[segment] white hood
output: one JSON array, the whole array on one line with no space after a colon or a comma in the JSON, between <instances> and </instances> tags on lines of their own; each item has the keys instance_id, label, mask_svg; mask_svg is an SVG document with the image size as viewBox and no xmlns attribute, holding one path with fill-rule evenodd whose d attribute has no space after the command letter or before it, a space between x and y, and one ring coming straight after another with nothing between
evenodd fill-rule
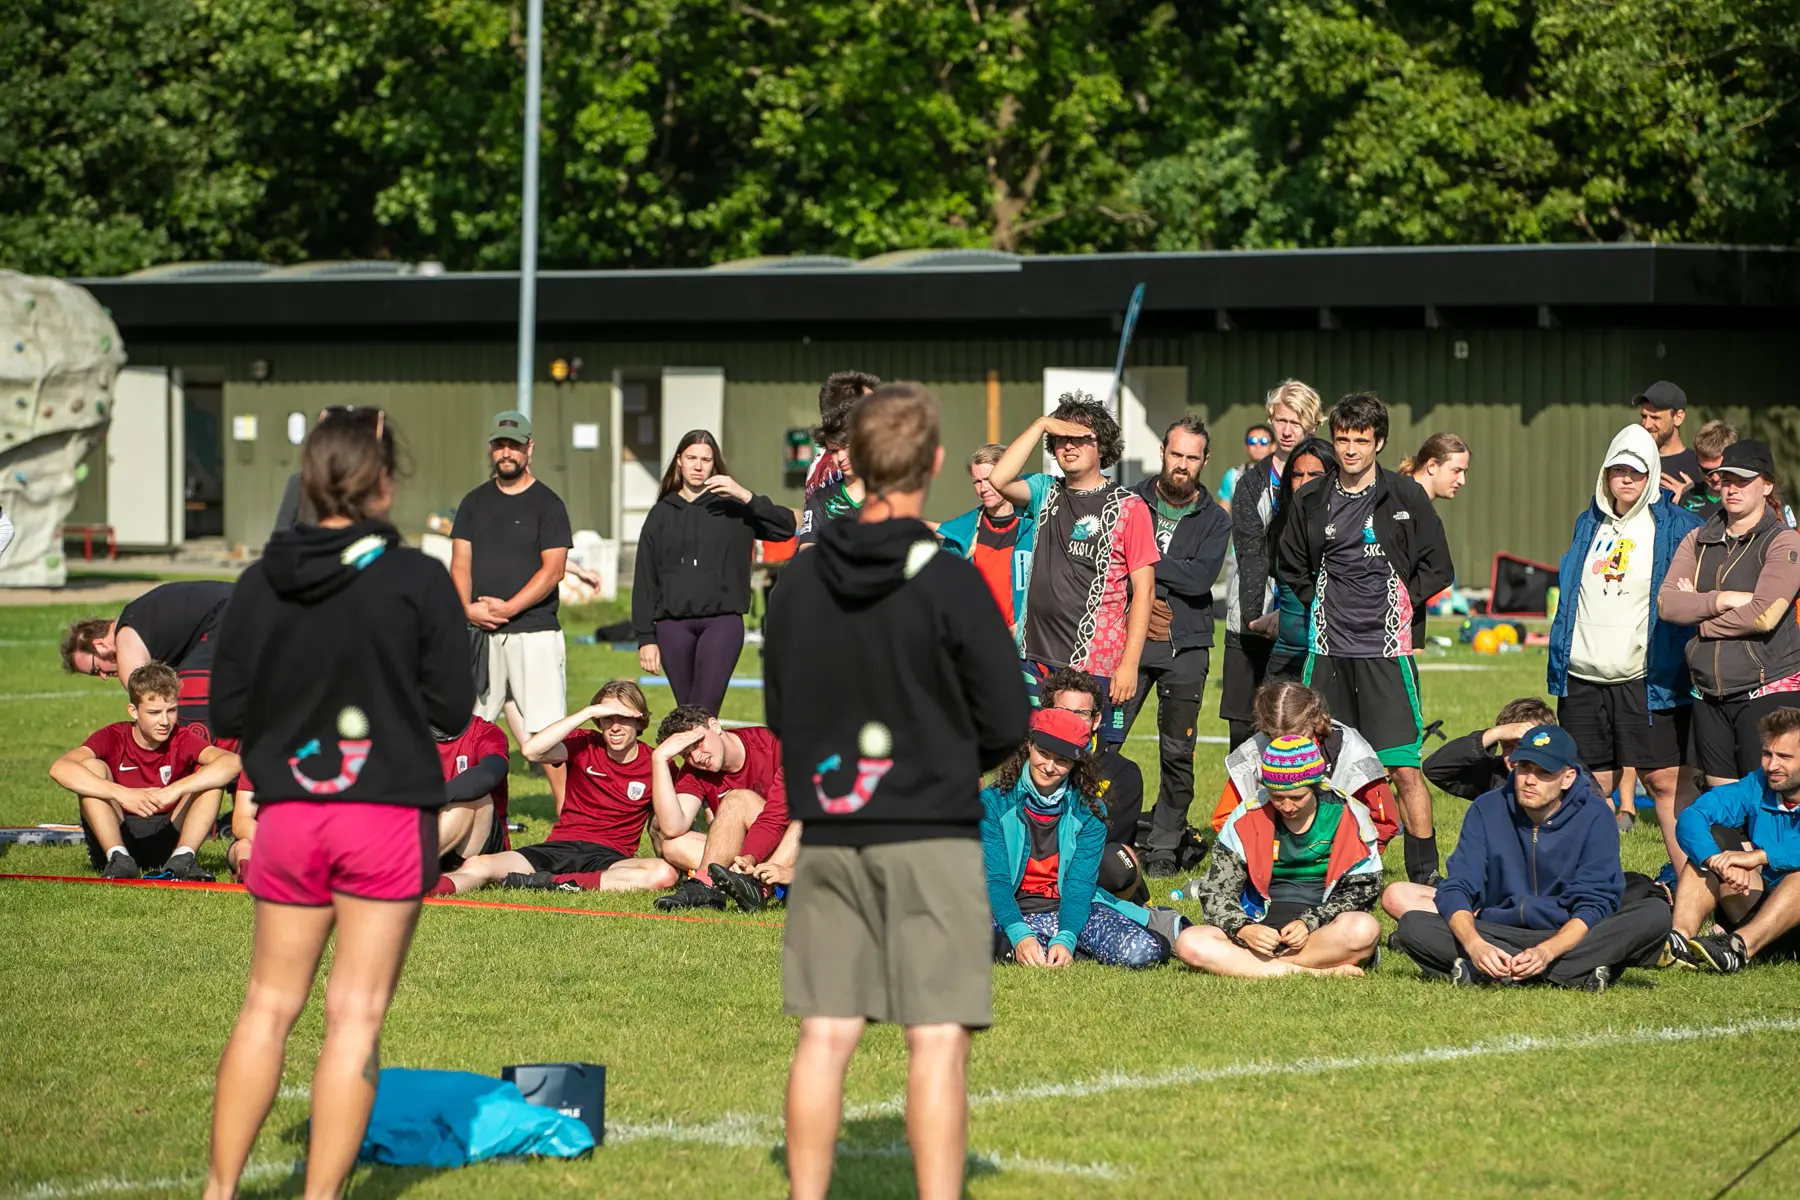
<instances>
[{"instance_id":1,"label":"white hood","mask_svg":"<svg viewBox=\"0 0 1800 1200\"><path fill-rule=\"evenodd\" d=\"M1595 488L1595 500L1604 519L1627 522L1642 512L1656 500L1661 490L1660 455L1653 436L1640 425L1634 423L1620 430L1613 438L1602 461ZM1625 514L1615 516L1611 496L1608 490L1606 465L1623 450L1639 458L1647 471L1648 477L1643 493Z\"/></svg>"}]
</instances>

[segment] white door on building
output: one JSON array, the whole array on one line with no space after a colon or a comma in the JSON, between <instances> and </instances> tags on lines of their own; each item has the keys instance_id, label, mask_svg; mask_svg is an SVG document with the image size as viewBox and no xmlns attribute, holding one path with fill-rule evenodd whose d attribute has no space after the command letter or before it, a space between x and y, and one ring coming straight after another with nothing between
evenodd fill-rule
<instances>
[{"instance_id":1,"label":"white door on building","mask_svg":"<svg viewBox=\"0 0 1800 1200\"><path fill-rule=\"evenodd\" d=\"M120 372L113 385L112 415L107 437L107 523L112 526L118 546L170 549L183 543L185 521L183 487L184 474L183 400L181 387L165 368L128 368Z\"/></svg>"},{"instance_id":2,"label":"white door on building","mask_svg":"<svg viewBox=\"0 0 1800 1200\"><path fill-rule=\"evenodd\" d=\"M671 455L684 434L695 429L707 429L723 444L724 372L722 368L701 367L693 368L666 368L662 375L663 402L661 416L662 447L665 460Z\"/></svg>"}]
</instances>

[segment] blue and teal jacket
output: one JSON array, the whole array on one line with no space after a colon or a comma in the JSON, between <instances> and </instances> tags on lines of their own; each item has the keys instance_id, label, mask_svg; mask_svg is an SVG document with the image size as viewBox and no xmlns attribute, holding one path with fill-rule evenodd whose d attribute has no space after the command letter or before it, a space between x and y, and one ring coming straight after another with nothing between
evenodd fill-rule
<instances>
[{"instance_id":1,"label":"blue and teal jacket","mask_svg":"<svg viewBox=\"0 0 1800 1200\"><path fill-rule=\"evenodd\" d=\"M1032 506L1014 506L1019 525L1013 551L1011 576L1013 597L1012 626L1017 629L1024 618L1035 544L1036 508ZM979 506L941 524L937 530L944 550L954 552L966 560L972 560L979 528L978 523L983 510Z\"/></svg>"},{"instance_id":2,"label":"blue and teal jacket","mask_svg":"<svg viewBox=\"0 0 1800 1200\"><path fill-rule=\"evenodd\" d=\"M1614 437L1606 458L1621 448L1636 450L1651 466L1645 489L1656 497L1647 509L1655 524L1645 682L1649 710L1663 710L1689 704L1693 701L1685 648L1697 629L1662 620L1656 602L1672 557L1686 534L1704 523L1698 515L1669 502L1660 486L1659 460L1653 440L1641 427L1633 424ZM1568 672L1586 560L1605 514L1600 508L1607 484L1602 469L1594 497L1575 522L1571 545L1559 563L1559 599L1548 646L1547 686L1551 696L1566 696Z\"/></svg>"},{"instance_id":3,"label":"blue and teal jacket","mask_svg":"<svg viewBox=\"0 0 1800 1200\"><path fill-rule=\"evenodd\" d=\"M1783 875L1800 871L1800 808L1787 809L1768 785L1760 769L1736 781L1704 792L1678 817L1676 832L1678 843L1691 860L1701 864L1721 850L1712 832L1714 825L1744 830L1746 840L1766 854L1768 861L1761 871L1766 887L1773 887Z\"/></svg>"},{"instance_id":4,"label":"blue and teal jacket","mask_svg":"<svg viewBox=\"0 0 1800 1200\"><path fill-rule=\"evenodd\" d=\"M1093 904L1103 904L1140 925L1147 925L1149 914L1144 907L1119 899L1097 885L1107 834L1105 820L1092 812L1083 800L1065 789L1063 809L1058 828L1058 929L1050 945L1061 944L1073 954L1078 936L1087 923ZM982 791L984 814L980 828L989 898L995 921L1014 946L1036 934L1025 922L1015 897L1024 877L1031 844L1024 809L1029 781L1024 772L1010 790L992 785Z\"/></svg>"}]
</instances>

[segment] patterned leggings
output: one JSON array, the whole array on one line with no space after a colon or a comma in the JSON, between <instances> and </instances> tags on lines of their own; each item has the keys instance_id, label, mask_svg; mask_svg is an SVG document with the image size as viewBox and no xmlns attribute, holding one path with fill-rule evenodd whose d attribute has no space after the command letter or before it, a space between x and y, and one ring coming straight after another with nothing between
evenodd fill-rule
<instances>
[{"instance_id":1,"label":"patterned leggings","mask_svg":"<svg viewBox=\"0 0 1800 1200\"><path fill-rule=\"evenodd\" d=\"M1162 939L1128 918L1101 904L1096 904L1091 908L1088 921L1078 936L1076 947L1077 957L1091 959L1103 965L1145 968L1157 965L1166 959L1169 949ZM1023 921L1030 926L1046 946L1059 929L1057 912L1023 914ZM996 926L998 948L1003 948L1010 954L1003 931Z\"/></svg>"}]
</instances>

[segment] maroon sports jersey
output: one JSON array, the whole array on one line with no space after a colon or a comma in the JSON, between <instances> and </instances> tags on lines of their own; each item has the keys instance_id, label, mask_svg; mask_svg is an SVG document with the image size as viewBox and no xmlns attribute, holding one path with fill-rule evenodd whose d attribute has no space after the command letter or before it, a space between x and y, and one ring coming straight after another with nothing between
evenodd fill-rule
<instances>
[{"instance_id":1,"label":"maroon sports jersey","mask_svg":"<svg viewBox=\"0 0 1800 1200\"><path fill-rule=\"evenodd\" d=\"M122 786L137 789L162 787L191 774L197 766L199 753L212 744L202 726L180 724L163 747L157 750L145 750L134 736L133 722L119 722L96 730L83 744L95 753L109 771L114 782Z\"/></svg>"},{"instance_id":2,"label":"maroon sports jersey","mask_svg":"<svg viewBox=\"0 0 1800 1200\"><path fill-rule=\"evenodd\" d=\"M634 757L626 763L615 762L607 753L603 737L598 732L579 728L564 740L569 766L563 810L546 841L579 841L607 845L628 856L635 856L652 811L651 782L651 748L641 742L634 743Z\"/></svg>"},{"instance_id":3,"label":"maroon sports jersey","mask_svg":"<svg viewBox=\"0 0 1800 1200\"><path fill-rule=\"evenodd\" d=\"M729 731L741 740L745 750L745 762L738 772L730 773L700 771L685 765L674 777L675 792L700 798L710 814L716 810L720 797L729 790L748 790L762 797L766 804L746 835L743 853L765 863L780 840L789 822L779 739L767 727L748 727Z\"/></svg>"},{"instance_id":4,"label":"maroon sports jersey","mask_svg":"<svg viewBox=\"0 0 1800 1200\"><path fill-rule=\"evenodd\" d=\"M505 733L493 723L474 715L463 733L448 742L437 742L436 745L446 782L474 767L490 754L509 760L509 747ZM505 778L491 794L494 804L494 819L503 829L507 818L508 802L508 782Z\"/></svg>"}]
</instances>

